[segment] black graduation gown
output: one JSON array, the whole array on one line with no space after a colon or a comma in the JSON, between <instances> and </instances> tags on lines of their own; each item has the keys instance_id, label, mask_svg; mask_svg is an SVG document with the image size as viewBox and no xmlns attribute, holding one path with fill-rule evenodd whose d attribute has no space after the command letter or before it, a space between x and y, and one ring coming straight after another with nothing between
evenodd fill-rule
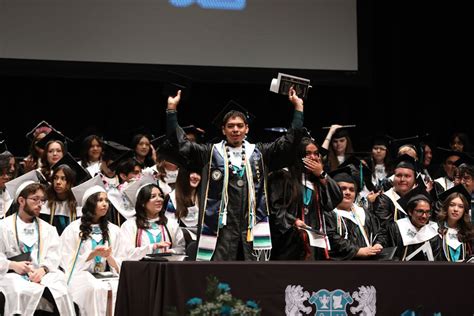
<instances>
[{"instance_id":1,"label":"black graduation gown","mask_svg":"<svg viewBox=\"0 0 474 316\"><path fill-rule=\"evenodd\" d=\"M373 210L375 215L379 221L381 227L386 227L390 223L394 223L395 205L389 197L385 194L380 194L374 202ZM398 212L397 219L405 218L407 216L399 210Z\"/></svg>"},{"instance_id":2,"label":"black graduation gown","mask_svg":"<svg viewBox=\"0 0 474 316\"><path fill-rule=\"evenodd\" d=\"M241 178L229 171L230 176L228 190L227 224L219 230L216 247L212 259L214 261L241 260L253 261L257 259L253 253L253 243L246 240L248 223L248 214L247 179L245 175ZM167 135L174 149L169 151L167 155L181 155L178 160L183 157L189 161L196 168L203 168L201 193L198 238L199 242L204 204L206 200L206 191L210 166L209 163L213 144L200 144L191 142L185 137L185 133L177 123L177 113L167 113ZM262 155L265 168L264 178L270 171L280 169L290 164L302 136L301 128L303 124L302 112L295 112L292 124L287 134L270 143L259 143L255 145ZM239 179L244 181L243 187L236 184Z\"/></svg>"},{"instance_id":3,"label":"black graduation gown","mask_svg":"<svg viewBox=\"0 0 474 316\"><path fill-rule=\"evenodd\" d=\"M403 240L398 226L396 222L391 222L386 228L382 228L381 234L377 238L376 243L380 243L384 248L396 246L397 248L395 255L396 260L402 260L405 254L405 249L406 247L406 257L423 245L423 243L405 246L403 244ZM440 239L438 234L429 240L435 260L440 257L441 248L441 244ZM413 257L410 261L428 261L422 251Z\"/></svg>"},{"instance_id":4,"label":"black graduation gown","mask_svg":"<svg viewBox=\"0 0 474 316\"><path fill-rule=\"evenodd\" d=\"M338 260L347 260L356 259L355 256L360 248L367 247L364 237L357 224L347 218L341 217L341 221L344 221L345 225L341 223L342 225L342 235L339 234L337 227L337 213L333 211L326 216L327 229L327 233L331 247L330 255L331 259ZM364 210L365 214L364 228L370 243L380 232L380 226L376 217L372 214ZM345 237L347 232L347 240Z\"/></svg>"},{"instance_id":5,"label":"black graduation gown","mask_svg":"<svg viewBox=\"0 0 474 316\"><path fill-rule=\"evenodd\" d=\"M291 178L292 176L289 171L283 169L275 172L269 178L269 188L270 220L272 240L272 260L302 260L305 256L305 245L301 235L306 233L299 230L294 226L295 219L302 217L303 205L302 184L297 187L297 200L292 199L292 186L294 182ZM324 223L325 213L328 213L338 205L342 199L342 194L336 182L328 176L326 185L322 185L318 179L314 178L312 182L314 186L318 190L320 199L320 206L322 218L316 208L314 199L313 198L307 208L308 212L305 217L305 223L309 225L316 230L320 231L320 223ZM324 254L322 249L313 249L315 258L320 259L324 258Z\"/></svg>"}]
</instances>

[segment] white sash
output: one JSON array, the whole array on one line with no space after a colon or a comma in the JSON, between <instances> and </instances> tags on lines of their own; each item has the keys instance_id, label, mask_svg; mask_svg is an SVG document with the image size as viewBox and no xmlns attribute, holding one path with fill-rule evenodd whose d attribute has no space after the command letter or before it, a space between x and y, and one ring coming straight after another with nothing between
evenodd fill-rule
<instances>
[{"instance_id":1,"label":"white sash","mask_svg":"<svg viewBox=\"0 0 474 316\"><path fill-rule=\"evenodd\" d=\"M438 234L438 227L437 223L430 221L424 226L419 230L412 224L409 218L402 218L404 219L397 220L396 223L399 229L403 241L403 245L406 246L410 245L419 244L429 240Z\"/></svg>"}]
</instances>

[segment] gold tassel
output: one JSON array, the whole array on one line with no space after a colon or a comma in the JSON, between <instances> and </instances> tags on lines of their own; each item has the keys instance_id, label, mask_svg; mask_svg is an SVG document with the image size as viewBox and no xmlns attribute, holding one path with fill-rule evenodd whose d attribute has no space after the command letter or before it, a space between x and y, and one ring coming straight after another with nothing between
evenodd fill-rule
<instances>
[{"instance_id":1,"label":"gold tassel","mask_svg":"<svg viewBox=\"0 0 474 316\"><path fill-rule=\"evenodd\" d=\"M247 242L252 242L253 240L253 236L251 232L251 230L252 229L248 228L247 235Z\"/></svg>"}]
</instances>

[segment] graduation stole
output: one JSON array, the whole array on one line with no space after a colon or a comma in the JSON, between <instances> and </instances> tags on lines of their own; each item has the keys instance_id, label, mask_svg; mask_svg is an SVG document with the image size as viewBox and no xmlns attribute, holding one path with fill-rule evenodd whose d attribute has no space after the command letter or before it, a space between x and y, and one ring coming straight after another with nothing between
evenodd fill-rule
<instances>
[{"instance_id":1,"label":"graduation stole","mask_svg":"<svg viewBox=\"0 0 474 316\"><path fill-rule=\"evenodd\" d=\"M371 246L371 241L364 226L366 217L365 212L363 208L356 206L358 205L353 204L350 211L340 210L336 208L335 211L337 218L337 231L340 236L344 235L342 226L344 226L345 231L344 236L344 239L348 239L348 229L344 219L344 217L349 220L356 224L364 239L366 246L369 247Z\"/></svg>"},{"instance_id":2,"label":"graduation stole","mask_svg":"<svg viewBox=\"0 0 474 316\"><path fill-rule=\"evenodd\" d=\"M135 223L135 228L137 228L135 236L135 247L141 247L142 243L142 236L144 231L145 231L149 239L151 244L155 243L152 239L153 237L149 235L153 235L147 231L149 230L138 228ZM166 235L168 235L169 239L169 240L171 244L169 248L172 248L173 246L171 235L167 226L167 225L160 224L161 232L159 236L161 236L159 241L155 241L158 242L162 241L167 241ZM150 224L156 224L154 223L156 222L152 223ZM157 249L158 251L159 253L159 249Z\"/></svg>"},{"instance_id":3,"label":"graduation stole","mask_svg":"<svg viewBox=\"0 0 474 316\"><path fill-rule=\"evenodd\" d=\"M198 243L197 261L210 261L214 253L220 228L224 227L227 222L227 209L229 197L227 191L230 174L228 163L228 159L224 148L225 144L223 141L212 146L208 175L208 181L205 194L204 212L202 218L200 235ZM247 195L248 205L247 209L248 215L247 242L252 242L254 252L258 260L262 259L269 260L271 248L270 228L269 223L265 173L262 154L254 145L247 142L245 144L246 151L245 170L245 174L248 190Z\"/></svg>"},{"instance_id":4,"label":"graduation stole","mask_svg":"<svg viewBox=\"0 0 474 316\"><path fill-rule=\"evenodd\" d=\"M77 235L78 239L76 250L73 261L71 263L68 274L67 280L67 284L69 284L74 270L76 265L77 261L83 242L80 233ZM110 247L112 247L111 239L110 238L110 234L108 238L107 239L109 248ZM88 237L92 239L92 237L90 236Z\"/></svg>"},{"instance_id":5,"label":"graduation stole","mask_svg":"<svg viewBox=\"0 0 474 316\"><path fill-rule=\"evenodd\" d=\"M30 252L31 254L33 247L28 247L25 244L23 250L20 244L20 240L19 240L17 224L18 212L12 217L13 222L13 226L18 247L20 253L25 253ZM37 257L37 261L38 265L40 264L40 260L41 256L40 255L42 252L41 233L41 229L39 221L37 218L34 218L34 222L36 223L36 227L38 234L38 240L37 242L38 246Z\"/></svg>"},{"instance_id":6,"label":"graduation stole","mask_svg":"<svg viewBox=\"0 0 474 316\"><path fill-rule=\"evenodd\" d=\"M70 210L71 212L71 216L69 222L66 223L64 216L60 215L59 216L61 217L58 218L60 225L60 227L64 229L69 223L77 219L76 210ZM56 201L53 201L53 203L50 212L50 225L54 226L53 221L54 223L54 219L56 207Z\"/></svg>"},{"instance_id":7,"label":"graduation stole","mask_svg":"<svg viewBox=\"0 0 474 316\"><path fill-rule=\"evenodd\" d=\"M443 252L447 261L452 262L464 262L466 255L466 243L461 242L457 237L458 233L457 229L448 228L446 222L444 225L447 229L445 233L443 234L442 239L442 246Z\"/></svg>"},{"instance_id":8,"label":"graduation stole","mask_svg":"<svg viewBox=\"0 0 474 316\"><path fill-rule=\"evenodd\" d=\"M397 201L400 198L398 197L397 199L398 194L395 192L393 188L391 188L385 193L384 193L394 204L395 209L394 214L394 221L396 221L399 219L398 216L398 212L400 209L400 212L404 214L399 218L406 218L407 214L408 215L399 204Z\"/></svg>"}]
</instances>

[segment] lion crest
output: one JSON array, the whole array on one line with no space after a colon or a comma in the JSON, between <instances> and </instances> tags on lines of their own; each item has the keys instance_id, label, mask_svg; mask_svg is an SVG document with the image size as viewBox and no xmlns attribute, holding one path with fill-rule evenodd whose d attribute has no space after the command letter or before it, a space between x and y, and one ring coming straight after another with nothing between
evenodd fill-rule
<instances>
[{"instance_id":1,"label":"lion crest","mask_svg":"<svg viewBox=\"0 0 474 316\"><path fill-rule=\"evenodd\" d=\"M376 290L374 286L360 286L358 291L353 292L352 296L354 300L358 302L358 307L351 307L350 310L353 314L360 312L362 316L374 316L376 313Z\"/></svg>"},{"instance_id":2,"label":"lion crest","mask_svg":"<svg viewBox=\"0 0 474 316\"><path fill-rule=\"evenodd\" d=\"M286 316L303 316L302 312L305 314L309 314L313 309L304 305L304 303L310 296L309 292L303 291L303 287L299 285L293 286L295 285L288 285L285 290L285 304L286 302L285 310Z\"/></svg>"}]
</instances>

